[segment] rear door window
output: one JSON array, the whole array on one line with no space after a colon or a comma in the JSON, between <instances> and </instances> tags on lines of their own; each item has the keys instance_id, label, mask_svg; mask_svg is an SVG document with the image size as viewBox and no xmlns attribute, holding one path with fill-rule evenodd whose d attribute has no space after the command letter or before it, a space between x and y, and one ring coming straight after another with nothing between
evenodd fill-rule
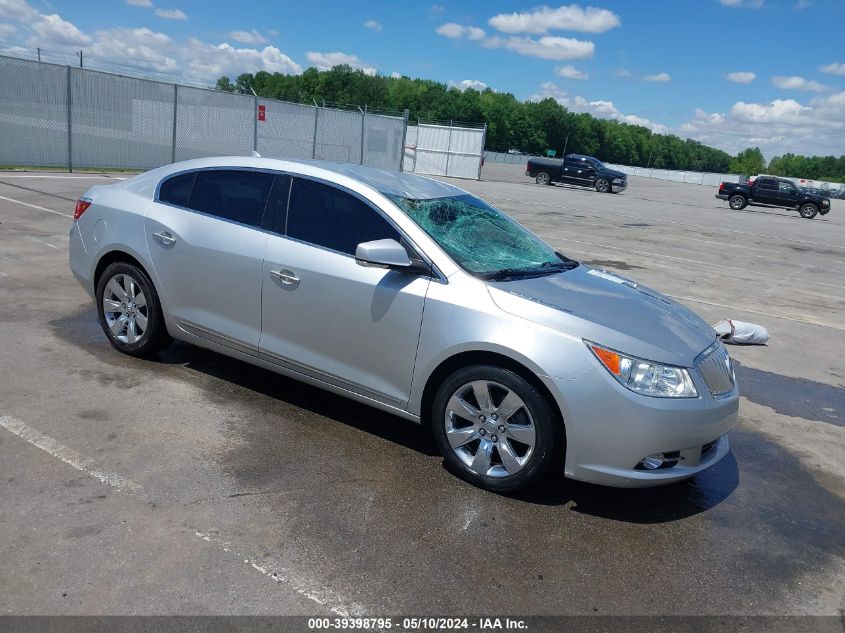
<instances>
[{"instance_id":1,"label":"rear door window","mask_svg":"<svg viewBox=\"0 0 845 633\"><path fill-rule=\"evenodd\" d=\"M353 256L358 244L369 241L389 238L400 241L399 232L378 212L360 199L342 190L313 180L293 178L287 217L286 235L292 238Z\"/></svg>"},{"instance_id":2,"label":"rear door window","mask_svg":"<svg viewBox=\"0 0 845 633\"><path fill-rule=\"evenodd\" d=\"M263 172L239 170L210 170L197 172L188 204L189 208L225 219L256 227L261 225L270 190L274 180L273 174Z\"/></svg>"},{"instance_id":3,"label":"rear door window","mask_svg":"<svg viewBox=\"0 0 845 633\"><path fill-rule=\"evenodd\" d=\"M172 177L166 180L161 184L159 192L159 200L165 202L183 207L187 207L196 175L195 171Z\"/></svg>"},{"instance_id":4,"label":"rear door window","mask_svg":"<svg viewBox=\"0 0 845 633\"><path fill-rule=\"evenodd\" d=\"M760 179L758 184L759 188L769 190L773 190L777 189L776 182L771 179Z\"/></svg>"}]
</instances>

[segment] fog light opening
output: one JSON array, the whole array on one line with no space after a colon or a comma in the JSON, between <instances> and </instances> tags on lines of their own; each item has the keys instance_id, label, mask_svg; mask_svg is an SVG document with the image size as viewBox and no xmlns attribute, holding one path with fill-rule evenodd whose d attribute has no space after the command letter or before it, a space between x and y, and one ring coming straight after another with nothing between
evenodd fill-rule
<instances>
[{"instance_id":1,"label":"fog light opening","mask_svg":"<svg viewBox=\"0 0 845 633\"><path fill-rule=\"evenodd\" d=\"M658 469L665 463L665 458L663 453L656 453L648 456L644 458L641 462L644 468L648 470L653 470Z\"/></svg>"}]
</instances>

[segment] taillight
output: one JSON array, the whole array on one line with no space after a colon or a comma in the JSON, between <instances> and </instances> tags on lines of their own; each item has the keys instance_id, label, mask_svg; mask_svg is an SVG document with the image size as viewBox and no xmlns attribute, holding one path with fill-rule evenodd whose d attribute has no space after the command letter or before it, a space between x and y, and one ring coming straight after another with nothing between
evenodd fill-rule
<instances>
[{"instance_id":1,"label":"taillight","mask_svg":"<svg viewBox=\"0 0 845 633\"><path fill-rule=\"evenodd\" d=\"M725 187L725 183L723 182L721 182L719 186L719 192L724 191Z\"/></svg>"},{"instance_id":2,"label":"taillight","mask_svg":"<svg viewBox=\"0 0 845 633\"><path fill-rule=\"evenodd\" d=\"M73 217L77 221L85 211L89 208L92 203L91 200L83 197L77 201Z\"/></svg>"}]
</instances>

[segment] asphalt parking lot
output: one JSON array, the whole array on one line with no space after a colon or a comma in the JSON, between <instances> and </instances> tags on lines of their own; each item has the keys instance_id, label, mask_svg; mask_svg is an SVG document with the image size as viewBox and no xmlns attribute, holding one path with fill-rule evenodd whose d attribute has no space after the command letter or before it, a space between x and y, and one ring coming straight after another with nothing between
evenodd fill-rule
<instances>
[{"instance_id":1,"label":"asphalt parking lot","mask_svg":"<svg viewBox=\"0 0 845 633\"><path fill-rule=\"evenodd\" d=\"M845 608L845 222L845 202L836 200L829 215L806 221L793 211L751 208L736 213L714 197L714 188L631 178L628 192L615 196L564 186L540 187L523 177L520 166L487 164L480 180L457 183L505 210L571 257L621 273L677 298L711 321L731 318L762 323L772 335L768 347L733 348L742 394L739 428L731 435L733 454L692 481L656 490L616 490L558 480L524 496L501 496L475 489L446 473L425 430L383 413L201 349L177 343L154 360L131 359L112 350L98 327L94 306L67 267L67 234L75 201L87 188L116 176L0 172L0 614L80 614L822 614L835 615Z\"/></svg>"}]
</instances>

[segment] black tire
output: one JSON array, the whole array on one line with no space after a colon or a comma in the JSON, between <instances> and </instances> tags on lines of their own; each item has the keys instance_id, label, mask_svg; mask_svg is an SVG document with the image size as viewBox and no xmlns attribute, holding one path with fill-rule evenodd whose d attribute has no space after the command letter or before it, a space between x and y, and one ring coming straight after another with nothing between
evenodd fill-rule
<instances>
[{"instance_id":1,"label":"black tire","mask_svg":"<svg viewBox=\"0 0 845 633\"><path fill-rule=\"evenodd\" d=\"M112 346L120 352L137 357L149 355L169 345L171 340L167 332L159 298L153 284L145 272L138 267L127 262L114 262L106 267L99 277L96 290L96 300L100 325ZM132 306L132 311L146 318L146 326L138 338L131 342L120 340L110 327L104 306L104 295L110 281L119 276L128 277L137 284L145 299L145 307ZM108 318L114 318L114 313L110 312Z\"/></svg>"},{"instance_id":2,"label":"black tire","mask_svg":"<svg viewBox=\"0 0 845 633\"><path fill-rule=\"evenodd\" d=\"M539 172L535 178L535 183L542 185L552 185L552 181L550 175L546 172Z\"/></svg>"},{"instance_id":3,"label":"black tire","mask_svg":"<svg viewBox=\"0 0 845 633\"><path fill-rule=\"evenodd\" d=\"M811 219L815 217L818 213L818 209L815 204L809 203L804 203L799 209L799 213L803 218L807 219Z\"/></svg>"},{"instance_id":4,"label":"black tire","mask_svg":"<svg viewBox=\"0 0 845 633\"><path fill-rule=\"evenodd\" d=\"M477 365L460 369L449 376L439 387L432 406L431 421L435 441L448 469L463 479L481 488L497 492L509 492L528 488L542 481L555 461L563 460L561 451L563 431L550 403L531 383L512 371L489 365ZM482 475L473 471L450 444L447 432L447 413L450 400L456 392L475 381L485 381L496 384L489 390L492 402L497 408L502 405L505 391L512 391L522 400L523 406L505 422L516 420L522 422L529 420L533 423L535 445L520 458L527 460L521 468L512 475ZM499 466L504 469L498 446L494 444L493 463L498 459ZM496 442L495 431L488 431L487 439ZM515 444L509 443L509 447L513 450ZM497 416L491 415L489 422ZM498 439L503 443L510 440ZM471 442L463 447L471 447Z\"/></svg>"},{"instance_id":5,"label":"black tire","mask_svg":"<svg viewBox=\"0 0 845 633\"><path fill-rule=\"evenodd\" d=\"M744 209L747 205L747 201L745 197L739 194L735 194L730 197L729 202L729 206L734 210L740 210Z\"/></svg>"},{"instance_id":6,"label":"black tire","mask_svg":"<svg viewBox=\"0 0 845 633\"><path fill-rule=\"evenodd\" d=\"M595 188L597 192L604 193L610 193L612 189L611 183L606 179L601 178L597 180L595 184Z\"/></svg>"}]
</instances>

